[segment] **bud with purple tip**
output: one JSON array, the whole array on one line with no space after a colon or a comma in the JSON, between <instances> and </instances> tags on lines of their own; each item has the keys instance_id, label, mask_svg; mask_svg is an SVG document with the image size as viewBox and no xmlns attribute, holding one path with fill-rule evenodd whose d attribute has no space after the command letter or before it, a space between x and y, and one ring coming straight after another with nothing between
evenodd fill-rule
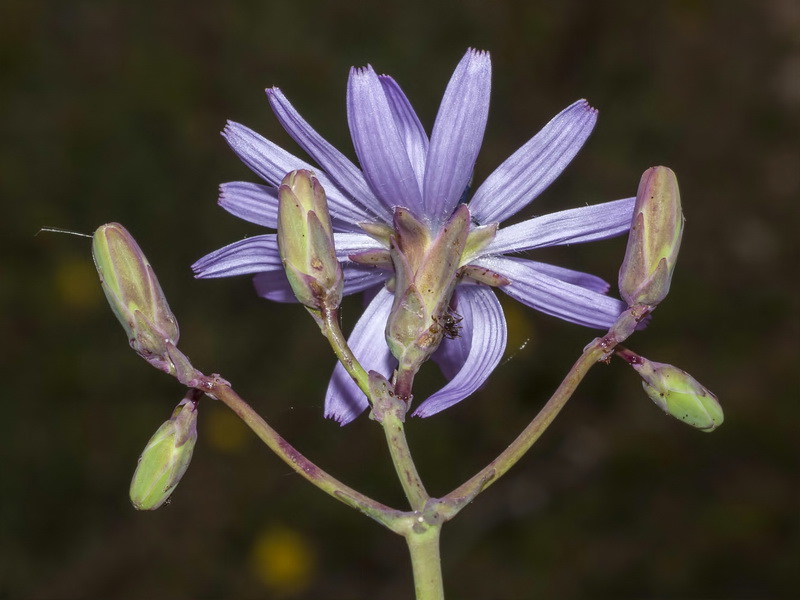
<instances>
[{"instance_id":1,"label":"bud with purple tip","mask_svg":"<svg viewBox=\"0 0 800 600\"><path fill-rule=\"evenodd\" d=\"M627 349L620 349L617 353L633 367L642 378L643 387L648 396L665 412L695 428L708 432L712 431L722 424L724 419L723 411L715 395L686 372L672 365L651 361Z\"/></svg>"},{"instance_id":2,"label":"bud with purple tip","mask_svg":"<svg viewBox=\"0 0 800 600\"><path fill-rule=\"evenodd\" d=\"M619 285L621 296L629 306L639 305L656 306L667 296L680 246L684 222L677 180L673 171L666 167L651 167L644 172L639 185L625 257L619 273Z\"/></svg>"}]
</instances>

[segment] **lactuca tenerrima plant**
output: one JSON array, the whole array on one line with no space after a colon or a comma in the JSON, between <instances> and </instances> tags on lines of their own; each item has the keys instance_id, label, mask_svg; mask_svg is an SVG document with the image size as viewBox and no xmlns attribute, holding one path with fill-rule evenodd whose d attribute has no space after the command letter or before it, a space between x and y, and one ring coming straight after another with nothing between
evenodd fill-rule
<instances>
[{"instance_id":1,"label":"lactuca tenerrima plant","mask_svg":"<svg viewBox=\"0 0 800 600\"><path fill-rule=\"evenodd\" d=\"M254 273L258 292L274 301L298 300L315 320L339 361L326 394L326 414L345 424L369 406L371 418L383 428L392 461L409 505L405 510L388 507L337 480L284 440L221 376L201 374L178 347L178 325L151 266L132 236L118 223L101 226L94 234L93 254L102 285L133 349L153 366L173 375L189 391L146 446L129 491L135 508L152 511L166 503L189 466L198 435L197 414L204 395L225 403L296 473L326 493L404 537L409 548L417 600L443 600L444 588L439 552L440 528L518 462L548 427L592 367L618 356L637 372L647 395L666 413L702 431L714 431L724 419L717 397L684 370L645 358L622 345L656 309L669 292L683 233L683 214L676 175L667 167L654 167L644 172L635 198L563 211L501 228L499 224L528 204L561 172L587 138L597 115L583 100L569 106L491 174L470 198L469 186L488 111L490 62L486 53L469 50L459 64L447 88L429 139L397 83L369 68L352 70L348 87L348 118L361 170L330 145L301 118L277 89L267 90L272 107L285 128L320 165L316 170L241 125L231 123L223 133L238 155L271 185L234 182L222 186L221 204L235 214L279 231L239 242L203 258L194 267L200 277ZM404 431L416 373L430 357L442 367L449 383L419 405L415 414L427 416L458 402L486 381L505 347L506 324L493 287L545 313L607 332L589 342L539 413L496 458L455 489L440 497L429 494L418 473ZM549 245L599 240L631 229L618 280L623 302L606 296L609 285L594 276L507 255ZM367 292L370 302L347 342L340 327L339 306L343 293Z\"/></svg>"},{"instance_id":2,"label":"lactuca tenerrima plant","mask_svg":"<svg viewBox=\"0 0 800 600\"><path fill-rule=\"evenodd\" d=\"M606 295L610 285L596 276L519 257L515 253L550 246L595 241L622 234L630 228L634 198L630 198L538 216L504 228L499 225L527 206L562 172L583 145L595 125L597 113L584 99L571 104L489 175L470 195L470 182L487 121L491 82L491 63L487 52L469 50L456 68L445 91L430 137L398 84L388 75L377 75L371 66L351 69L347 90L347 115L359 169L304 120L277 87L266 90L270 105L283 127L320 166L314 168L241 124L230 122L222 134L239 157L270 185L236 182L221 185L220 205L239 218L277 229L278 187L287 172L300 169L312 170L327 194L337 254L344 265L345 295L365 291L372 299L347 342L364 367L388 376L397 368L413 374L429 356L439 364L449 383L422 402L413 414L426 417L457 403L479 388L498 364L506 345L506 321L492 287L535 309L584 326L607 329L625 308L625 304ZM253 274L257 293L274 301L296 301L284 272L275 233L239 241L203 257L193 267L199 278ZM337 364L325 395L325 415L345 424L367 409L368 400L342 366ZM414 307L416 323L411 323L399 306ZM431 341L430 329L439 330Z\"/></svg>"}]
</instances>

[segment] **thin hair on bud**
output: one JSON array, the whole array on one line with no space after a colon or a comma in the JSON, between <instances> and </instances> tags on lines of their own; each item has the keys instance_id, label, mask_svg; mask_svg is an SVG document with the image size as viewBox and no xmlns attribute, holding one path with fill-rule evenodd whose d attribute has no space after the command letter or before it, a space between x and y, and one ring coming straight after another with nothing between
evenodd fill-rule
<instances>
[{"instance_id":1,"label":"thin hair on bud","mask_svg":"<svg viewBox=\"0 0 800 600\"><path fill-rule=\"evenodd\" d=\"M34 238L43 232L49 232L66 234L71 235L93 239L92 235L82 233L60 228L50 227L42 227L34 234Z\"/></svg>"}]
</instances>

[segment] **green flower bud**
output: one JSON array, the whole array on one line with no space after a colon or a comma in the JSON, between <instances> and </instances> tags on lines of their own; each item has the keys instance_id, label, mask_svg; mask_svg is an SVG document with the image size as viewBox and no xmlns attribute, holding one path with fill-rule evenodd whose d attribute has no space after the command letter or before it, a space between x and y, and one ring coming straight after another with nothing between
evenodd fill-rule
<instances>
[{"instance_id":1,"label":"green flower bud","mask_svg":"<svg viewBox=\"0 0 800 600\"><path fill-rule=\"evenodd\" d=\"M147 444L140 458L130 486L130 498L133 505L137 510L155 510L165 503L185 473L189 465L197 438L196 424L197 420L197 400L199 393L193 390L178 405L169 420L162 424Z\"/></svg>"},{"instance_id":2,"label":"green flower bud","mask_svg":"<svg viewBox=\"0 0 800 600\"><path fill-rule=\"evenodd\" d=\"M338 307L342 297L343 279L341 266L336 256L332 228L324 189L313 174L305 170L289 172L279 188L278 233L278 246L287 277L298 300L309 308L319 310L323 308L332 309Z\"/></svg>"},{"instance_id":3,"label":"green flower bud","mask_svg":"<svg viewBox=\"0 0 800 600\"><path fill-rule=\"evenodd\" d=\"M102 225L94 234L92 250L94 260L104 292L113 311L127 333L131 346L147 360L153 355L161 357L166 356L168 342L175 346L179 337L178 323L170 309L153 269L134 239L124 227L117 223Z\"/></svg>"},{"instance_id":4,"label":"green flower bud","mask_svg":"<svg viewBox=\"0 0 800 600\"><path fill-rule=\"evenodd\" d=\"M722 424L724 419L723 411L715 395L686 372L672 365L651 361L625 349L617 352L641 375L643 387L648 396L665 412L695 428L708 432L712 431Z\"/></svg>"},{"instance_id":5,"label":"green flower bud","mask_svg":"<svg viewBox=\"0 0 800 600\"><path fill-rule=\"evenodd\" d=\"M622 297L629 306L640 305L656 306L667 296L680 246L684 223L677 180L673 171L665 167L653 167L644 172L638 189L625 257L619 273L619 286Z\"/></svg>"}]
</instances>

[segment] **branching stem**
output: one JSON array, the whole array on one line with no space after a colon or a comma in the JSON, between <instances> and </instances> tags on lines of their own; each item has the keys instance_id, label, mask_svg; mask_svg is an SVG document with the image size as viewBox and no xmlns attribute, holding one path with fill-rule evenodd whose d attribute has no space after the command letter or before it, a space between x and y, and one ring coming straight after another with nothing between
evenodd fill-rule
<instances>
[{"instance_id":1,"label":"branching stem","mask_svg":"<svg viewBox=\"0 0 800 600\"><path fill-rule=\"evenodd\" d=\"M237 414L271 450L299 475L328 494L393 530L396 519L404 515L401 511L395 510L376 501L345 485L313 463L290 444L281 436L245 401L231 388L229 384L217 376L202 376L197 387L208 395L221 401Z\"/></svg>"},{"instance_id":2,"label":"branching stem","mask_svg":"<svg viewBox=\"0 0 800 600\"><path fill-rule=\"evenodd\" d=\"M443 512L448 520L457 514L467 503L497 480L519 461L522 457L541 436L568 401L590 369L600 361L607 361L617 345L626 339L634 331L637 324L648 314L650 307L637 307L626 310L605 336L595 339L586 347L565 378L542 409L531 422L509 446L496 458L466 482L439 500L444 504Z\"/></svg>"}]
</instances>

